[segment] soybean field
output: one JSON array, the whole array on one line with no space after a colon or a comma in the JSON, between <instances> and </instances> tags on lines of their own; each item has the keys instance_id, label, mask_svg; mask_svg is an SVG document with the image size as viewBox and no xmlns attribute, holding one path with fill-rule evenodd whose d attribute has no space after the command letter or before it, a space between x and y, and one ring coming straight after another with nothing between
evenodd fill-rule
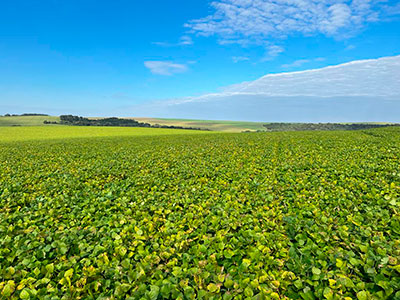
<instances>
[{"instance_id":1,"label":"soybean field","mask_svg":"<svg viewBox=\"0 0 400 300\"><path fill-rule=\"evenodd\" d=\"M8 128L13 132L0 133L0 298L5 299L329 299L400 299L400 128L386 128L357 131L243 133L216 133L154 129L50 127ZM51 133L44 134L42 130L63 130L62 135ZM82 129L87 131L83 135L75 132Z\"/></svg>"}]
</instances>

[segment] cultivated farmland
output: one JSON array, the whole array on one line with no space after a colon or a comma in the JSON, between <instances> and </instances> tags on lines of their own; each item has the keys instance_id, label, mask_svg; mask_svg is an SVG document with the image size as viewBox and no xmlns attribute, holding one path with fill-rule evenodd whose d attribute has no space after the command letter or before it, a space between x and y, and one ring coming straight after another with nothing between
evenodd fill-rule
<instances>
[{"instance_id":1,"label":"cultivated farmland","mask_svg":"<svg viewBox=\"0 0 400 300\"><path fill-rule=\"evenodd\" d=\"M170 130L158 129L50 127L41 128L8 128L0 134L0 294L5 299L333 299L399 299L400 294L400 130L396 128L341 132L296 132L229 134ZM64 138L54 139L57 134L45 134L42 130L64 130ZM95 130L79 136L76 130ZM135 129L144 134L132 135Z\"/></svg>"}]
</instances>

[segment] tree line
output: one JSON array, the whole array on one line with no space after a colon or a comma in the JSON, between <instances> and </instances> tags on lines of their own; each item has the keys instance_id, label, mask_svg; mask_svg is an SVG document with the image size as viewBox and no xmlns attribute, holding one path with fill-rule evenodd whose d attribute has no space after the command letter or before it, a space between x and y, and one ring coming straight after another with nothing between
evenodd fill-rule
<instances>
[{"instance_id":1,"label":"tree line","mask_svg":"<svg viewBox=\"0 0 400 300\"><path fill-rule=\"evenodd\" d=\"M127 127L137 127L158 128L177 129L200 130L208 130L204 129L191 127L173 126L163 125L158 124L152 125L148 123L140 122L136 120L132 119L124 119L115 117L96 119L89 119L85 117L70 115L60 115L60 123L48 121L44 121L44 124L57 124L77 126L104 126Z\"/></svg>"},{"instance_id":2,"label":"tree line","mask_svg":"<svg viewBox=\"0 0 400 300\"><path fill-rule=\"evenodd\" d=\"M49 116L48 114L36 113L31 113L15 114L10 114L8 113L4 115L4 117L19 116Z\"/></svg>"},{"instance_id":3,"label":"tree line","mask_svg":"<svg viewBox=\"0 0 400 300\"><path fill-rule=\"evenodd\" d=\"M318 130L328 131L333 130L364 130L368 129L384 127L393 126L399 126L400 124L379 124L357 123L348 124L334 123L270 123L262 125L268 131L295 131Z\"/></svg>"}]
</instances>

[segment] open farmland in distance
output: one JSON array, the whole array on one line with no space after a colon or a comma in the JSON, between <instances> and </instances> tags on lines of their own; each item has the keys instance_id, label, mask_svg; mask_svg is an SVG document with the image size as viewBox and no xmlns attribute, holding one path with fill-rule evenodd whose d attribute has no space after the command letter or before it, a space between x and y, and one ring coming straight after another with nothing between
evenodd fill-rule
<instances>
[{"instance_id":1,"label":"open farmland in distance","mask_svg":"<svg viewBox=\"0 0 400 300\"><path fill-rule=\"evenodd\" d=\"M193 127L205 129L213 131L226 132L237 132L250 131L265 130L262 122L254 122L223 120L202 120L180 119L152 118L139 118L141 117L133 119L143 122L149 123L153 125L157 124L164 125L189 127Z\"/></svg>"},{"instance_id":2,"label":"open farmland in distance","mask_svg":"<svg viewBox=\"0 0 400 300\"><path fill-rule=\"evenodd\" d=\"M368 129L374 126L378 127L393 126L399 126L399 124L393 123L364 122L358 123L279 123L238 121L226 120L211 120L177 119L153 118L133 117L124 117L118 119L133 120L142 123L146 123L155 126L159 125L164 126L169 126L182 127L186 129L199 129L218 132L233 132L280 131L286 131L329 130L363 130ZM103 124L89 124L84 121L80 123L68 122L63 123L60 117L56 116L49 116L21 115L19 116L0 116L0 127L9 126L46 126L63 125L86 126L105 126L114 127L118 126L129 127L138 127L133 124L125 124L121 122L120 124L114 120L106 122ZM89 120L106 120L111 118L97 117L88 117Z\"/></svg>"},{"instance_id":3,"label":"open farmland in distance","mask_svg":"<svg viewBox=\"0 0 400 300\"><path fill-rule=\"evenodd\" d=\"M0 298L9 299L300 299L398 299L400 294L400 128L390 128L356 131L251 133L247 134L215 133L197 131L137 128L98 128L49 126L49 127L0 128Z\"/></svg>"},{"instance_id":4,"label":"open farmland in distance","mask_svg":"<svg viewBox=\"0 0 400 300\"><path fill-rule=\"evenodd\" d=\"M176 119L146 118L135 117L133 118L123 118L126 119L133 119L142 122L148 123L152 125L158 124L162 125L173 126L192 127L215 131L226 132L240 132L248 130L253 131L264 130L263 123L259 122L228 121L212 120L198 120ZM56 116L0 116L0 127L5 126L54 126L54 124L44 124L44 121L47 121L60 123L60 117ZM102 117L90 117L88 118L93 120L102 119Z\"/></svg>"},{"instance_id":5,"label":"open farmland in distance","mask_svg":"<svg viewBox=\"0 0 400 300\"><path fill-rule=\"evenodd\" d=\"M57 116L0 116L0 127L3 126L43 126L45 121L55 122L59 122L60 118Z\"/></svg>"}]
</instances>

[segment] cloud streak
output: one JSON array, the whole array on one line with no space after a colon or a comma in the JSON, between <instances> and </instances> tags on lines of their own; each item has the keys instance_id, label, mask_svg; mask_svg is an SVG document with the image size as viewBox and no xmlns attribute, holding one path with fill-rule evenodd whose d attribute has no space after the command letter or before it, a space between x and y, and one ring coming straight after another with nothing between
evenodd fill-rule
<instances>
[{"instance_id":1,"label":"cloud streak","mask_svg":"<svg viewBox=\"0 0 400 300\"><path fill-rule=\"evenodd\" d=\"M376 59L353 61L348 63L316 69L294 72L289 72L274 74L268 74L254 81L239 84L226 88L222 94L226 96L234 94L253 94L276 97L283 96L295 97L300 96L327 97L365 96L372 97L397 97L400 101L400 56L395 56Z\"/></svg>"},{"instance_id":2,"label":"cloud streak","mask_svg":"<svg viewBox=\"0 0 400 300\"><path fill-rule=\"evenodd\" d=\"M273 59L278 56L286 50L282 47L277 45L268 45L266 49L266 53L262 61L268 61Z\"/></svg>"},{"instance_id":3,"label":"cloud streak","mask_svg":"<svg viewBox=\"0 0 400 300\"><path fill-rule=\"evenodd\" d=\"M323 58L317 58L313 59L303 59L295 60L294 62L287 64L283 64L281 67L285 69L295 68L296 67L300 67L306 64L313 62L320 62L326 60Z\"/></svg>"},{"instance_id":4,"label":"cloud streak","mask_svg":"<svg viewBox=\"0 0 400 300\"><path fill-rule=\"evenodd\" d=\"M192 37L187 35L185 35L180 38L179 42L175 43L163 42L153 42L152 44L163 47L168 47L185 46L189 46L194 44Z\"/></svg>"},{"instance_id":5,"label":"cloud streak","mask_svg":"<svg viewBox=\"0 0 400 300\"><path fill-rule=\"evenodd\" d=\"M188 69L187 65L184 64L180 64L169 61L145 61L144 63L145 67L149 69L151 73L158 75L163 75L168 76L179 73L183 73L187 71Z\"/></svg>"},{"instance_id":6,"label":"cloud streak","mask_svg":"<svg viewBox=\"0 0 400 300\"><path fill-rule=\"evenodd\" d=\"M249 57L243 56L233 56L232 59L233 62L236 63L245 61L249 61L250 59Z\"/></svg>"}]
</instances>

